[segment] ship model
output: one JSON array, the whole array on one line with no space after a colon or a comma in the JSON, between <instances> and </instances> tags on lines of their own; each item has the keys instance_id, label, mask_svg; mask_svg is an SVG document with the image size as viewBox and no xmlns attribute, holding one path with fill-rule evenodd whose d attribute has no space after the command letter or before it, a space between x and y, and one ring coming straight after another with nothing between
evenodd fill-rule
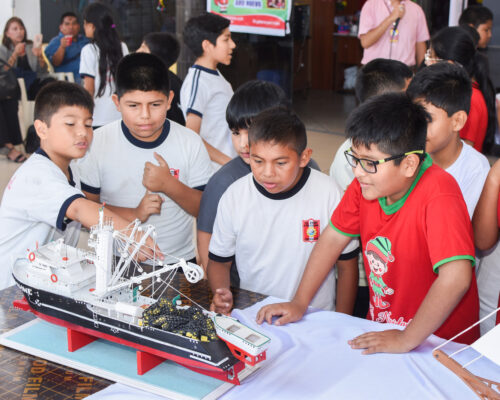
<instances>
[{"instance_id":1,"label":"ship model","mask_svg":"<svg viewBox=\"0 0 500 400\"><path fill-rule=\"evenodd\" d=\"M145 253L147 238L155 239L154 227L150 225L143 228L138 219L122 231L114 230L111 218L105 217L101 206L98 224L91 228L88 242L90 251L68 246L60 239L29 252L28 257L17 259L13 267L13 277L25 297L21 300L15 300L14 306L23 310L32 312L41 319L67 328L68 350L75 351L99 338L111 341L135 348L137 352L137 371L141 375L168 359L197 372L234 384L239 384L238 373L248 365L252 366L264 360L270 339L233 318L208 311L173 287L172 282L175 273L181 270L188 282L195 283L203 278L203 268L179 258L175 264L165 264L157 259L152 247L148 270L136 260ZM178 294L172 300L163 295L168 289ZM191 304L184 306L183 297Z\"/></svg>"}]
</instances>

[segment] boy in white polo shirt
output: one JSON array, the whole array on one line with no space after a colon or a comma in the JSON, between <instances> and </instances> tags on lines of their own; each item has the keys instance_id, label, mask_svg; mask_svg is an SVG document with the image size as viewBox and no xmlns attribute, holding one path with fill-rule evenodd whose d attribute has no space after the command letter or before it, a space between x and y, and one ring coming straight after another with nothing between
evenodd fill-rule
<instances>
[{"instance_id":1,"label":"boy in white polo shirt","mask_svg":"<svg viewBox=\"0 0 500 400\"><path fill-rule=\"evenodd\" d=\"M233 183L222 196L219 203L212 236L209 247L208 280L214 295L212 307L216 312L229 313L232 305L232 295L229 288L229 270L231 262L235 258L242 288L285 299L292 299L300 281L309 256L322 231L327 227L329 215L341 200L341 191L331 177L307 167L311 154L311 149L306 148L307 142L305 127L295 114L283 108L272 108L257 115L249 128L250 164L252 172ZM352 260L350 264L339 267L337 299L337 311L352 313L358 280L357 257L358 245L353 242L344 252L344 258ZM332 266L312 303L314 307L333 310L335 302L335 278Z\"/></svg>"},{"instance_id":2,"label":"boy in white polo shirt","mask_svg":"<svg viewBox=\"0 0 500 400\"><path fill-rule=\"evenodd\" d=\"M112 98L122 115L122 120L113 122L95 131L94 141L87 155L80 165L82 174L82 188L90 198L106 202L111 209L130 219L138 218L156 227L158 245L166 254L166 262L175 262L177 257L192 261L195 257L193 238L193 216L197 216L203 188L212 173L210 159L200 137L190 130L165 118L172 99L166 67L162 61L154 55L145 53L136 53L124 57L118 65L116 83L117 92Z\"/></svg>"},{"instance_id":3,"label":"boy in white polo shirt","mask_svg":"<svg viewBox=\"0 0 500 400\"><path fill-rule=\"evenodd\" d=\"M201 135L212 161L220 165L227 163L236 156L231 139L231 133L225 119L226 108L233 94L231 86L216 68L219 63L226 65L230 64L233 50L236 46L232 40L229 28L230 20L208 12L189 20L184 29L184 42L196 57L194 65L190 68L181 88L180 99L181 107L186 119L186 126Z\"/></svg>"},{"instance_id":4,"label":"boy in white polo shirt","mask_svg":"<svg viewBox=\"0 0 500 400\"><path fill-rule=\"evenodd\" d=\"M77 244L81 224L87 227L97 224L99 204L85 199L81 190L78 169L70 161L83 157L91 143L93 135L92 126L93 101L88 92L78 85L62 81L58 81L45 86L37 96L35 106L35 127L42 146L15 173L6 187L0 208L0 290L15 283L10 271L16 258L25 257L29 251L64 236L66 243L72 246ZM105 208L105 215L113 218L114 225L118 229L126 228L130 221L124 219Z\"/></svg>"}]
</instances>

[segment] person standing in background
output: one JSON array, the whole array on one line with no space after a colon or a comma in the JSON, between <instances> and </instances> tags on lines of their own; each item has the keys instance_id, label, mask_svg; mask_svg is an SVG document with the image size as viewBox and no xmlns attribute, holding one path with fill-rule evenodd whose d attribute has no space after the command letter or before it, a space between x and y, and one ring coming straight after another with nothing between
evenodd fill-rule
<instances>
[{"instance_id":1,"label":"person standing in background","mask_svg":"<svg viewBox=\"0 0 500 400\"><path fill-rule=\"evenodd\" d=\"M384 58L398 60L411 67L419 65L423 62L426 50L426 41L430 39L424 12L421 7L412 1L400 0L368 0L362 8L361 12L358 36L364 51L361 63L366 64L376 58Z\"/></svg>"}]
</instances>

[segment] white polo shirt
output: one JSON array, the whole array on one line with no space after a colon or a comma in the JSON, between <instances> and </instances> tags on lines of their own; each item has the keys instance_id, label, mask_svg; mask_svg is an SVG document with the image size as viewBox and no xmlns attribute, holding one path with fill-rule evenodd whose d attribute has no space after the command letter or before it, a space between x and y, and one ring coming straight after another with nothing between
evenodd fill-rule
<instances>
[{"instance_id":1,"label":"white polo shirt","mask_svg":"<svg viewBox=\"0 0 500 400\"><path fill-rule=\"evenodd\" d=\"M0 290L14 284L11 272L12 266L17 258L27 256L29 252L53 240L64 237L65 243L72 246L77 244L80 232L81 224L66 218L67 209L74 200L84 196L80 189L80 181L77 168L73 165L69 170L70 176L69 182L62 170L52 162L44 151L39 149L15 172L5 189L0 208Z\"/></svg>"},{"instance_id":2,"label":"white polo shirt","mask_svg":"<svg viewBox=\"0 0 500 400\"><path fill-rule=\"evenodd\" d=\"M91 147L85 158L79 162L83 190L100 195L100 200L114 206L132 208L136 208L147 191L142 183L144 166L147 161L158 164L153 153L159 153L168 164L172 173L183 183L192 188L204 186L213 172L209 157L200 137L192 131L172 121L166 120L161 135L153 142L144 142L136 139L121 120L109 124L95 131ZM193 217L187 213L176 203L164 194L159 193L164 200L160 215L151 215L145 224L153 224L156 228L157 244L164 253L181 258L190 259L195 257L193 238ZM166 262L175 262L176 258L166 257Z\"/></svg>"}]
</instances>

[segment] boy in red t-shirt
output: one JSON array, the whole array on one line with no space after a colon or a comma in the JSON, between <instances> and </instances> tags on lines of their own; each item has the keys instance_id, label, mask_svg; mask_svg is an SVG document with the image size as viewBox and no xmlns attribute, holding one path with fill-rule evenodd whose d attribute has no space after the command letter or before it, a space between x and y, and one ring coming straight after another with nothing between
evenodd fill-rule
<instances>
[{"instance_id":1,"label":"boy in red t-shirt","mask_svg":"<svg viewBox=\"0 0 500 400\"><path fill-rule=\"evenodd\" d=\"M444 338L451 338L478 320L478 295L473 266L475 262L471 224L463 197L454 178L433 163L430 157L424 153L429 116L421 106L413 103L405 94L391 93L375 97L363 104L351 114L347 122L347 134L352 140L352 148L345 152L356 178L350 186L332 216L329 229L324 230L311 255L299 287L291 302L265 306L257 314L257 323L271 322L273 316L282 316L274 323L280 325L300 319L317 289L342 250L351 239L359 236L364 245L365 269L370 279L370 308L367 318L380 322L388 322L404 326L405 330L391 329L380 332L369 332L348 341L352 348L364 349L365 354L380 352L400 353L410 351L420 344L432 333ZM480 336L476 326L456 340L471 343Z\"/></svg>"}]
</instances>

